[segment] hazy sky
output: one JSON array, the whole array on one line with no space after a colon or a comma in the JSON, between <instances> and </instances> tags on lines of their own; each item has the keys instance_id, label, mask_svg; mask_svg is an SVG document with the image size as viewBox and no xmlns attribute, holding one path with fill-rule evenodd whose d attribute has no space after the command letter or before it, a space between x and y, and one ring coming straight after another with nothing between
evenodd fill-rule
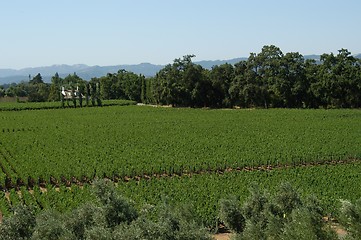
<instances>
[{"instance_id":1,"label":"hazy sky","mask_svg":"<svg viewBox=\"0 0 361 240\"><path fill-rule=\"evenodd\" d=\"M64 64L112 65L148 62L156 64L172 63L174 59L187 54L196 54L195 60L214 60L249 56L250 51L259 53L264 45L276 45L284 52L299 52L304 55L336 52L342 48L346 48L354 54L361 53L361 0L304 0L300 1L284 0L159 0L63 0L59 1L45 0L2 0L0 4L0 68L18 68Z\"/></svg>"}]
</instances>

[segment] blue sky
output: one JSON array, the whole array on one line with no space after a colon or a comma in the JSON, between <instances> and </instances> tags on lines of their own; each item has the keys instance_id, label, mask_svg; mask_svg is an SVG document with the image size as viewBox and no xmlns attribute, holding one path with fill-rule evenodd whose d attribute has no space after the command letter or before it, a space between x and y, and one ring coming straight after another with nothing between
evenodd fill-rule
<instances>
[{"instance_id":1,"label":"blue sky","mask_svg":"<svg viewBox=\"0 0 361 240\"><path fill-rule=\"evenodd\" d=\"M250 52L260 53L262 46L272 44L280 47L283 52L299 52L304 55L335 52L339 49L346 48L354 54L361 53L361 0L306 0L300 1L272 0L218 0L184 0L180 1L162 0L63 0L59 1L41 0L5 0L0 2L0 68L18 68L65 64L112 65L148 62L159 64L171 63L174 59L187 54L196 54L195 61L206 60L226 59L249 56Z\"/></svg>"}]
</instances>

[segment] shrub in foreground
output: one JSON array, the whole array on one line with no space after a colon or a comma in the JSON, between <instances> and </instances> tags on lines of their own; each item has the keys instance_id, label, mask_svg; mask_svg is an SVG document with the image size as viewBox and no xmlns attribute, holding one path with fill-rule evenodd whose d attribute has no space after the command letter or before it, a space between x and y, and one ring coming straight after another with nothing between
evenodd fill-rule
<instances>
[{"instance_id":1,"label":"shrub in foreground","mask_svg":"<svg viewBox=\"0 0 361 240\"><path fill-rule=\"evenodd\" d=\"M348 201L342 201L342 206L340 212L340 220L343 226L344 226L348 233L348 239L361 239L361 199L360 199L354 204Z\"/></svg>"},{"instance_id":2,"label":"shrub in foreground","mask_svg":"<svg viewBox=\"0 0 361 240\"><path fill-rule=\"evenodd\" d=\"M220 218L226 225L230 229L236 232L234 239L308 239L337 239L336 233L322 220L323 213L319 203L314 197L309 197L303 200L300 196L289 184L282 184L279 189L278 193L273 196L255 186L250 189L250 195L241 207L232 198L220 201L221 211ZM227 207L224 204L228 202ZM237 228L236 226L242 226Z\"/></svg>"},{"instance_id":3,"label":"shrub in foreground","mask_svg":"<svg viewBox=\"0 0 361 240\"><path fill-rule=\"evenodd\" d=\"M52 210L45 210L36 216L31 208L20 206L14 209L14 214L4 220L0 227L0 240L27 239L55 239L71 240L76 239L99 240L118 239L162 239L187 240L194 239L205 240L212 239L207 230L203 227L201 223L195 221L195 216L188 208L177 208L167 203L165 203L156 208L151 206L146 208L139 212L135 208L133 203L117 193L112 183L101 180L94 183L94 192L97 198L97 204L89 203L83 205L69 213L62 214Z\"/></svg>"}]
</instances>

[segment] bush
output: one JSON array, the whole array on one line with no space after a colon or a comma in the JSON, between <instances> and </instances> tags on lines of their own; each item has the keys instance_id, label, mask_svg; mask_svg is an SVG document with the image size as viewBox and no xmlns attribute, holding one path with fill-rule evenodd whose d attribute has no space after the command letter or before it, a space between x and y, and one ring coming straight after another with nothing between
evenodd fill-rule
<instances>
[{"instance_id":1,"label":"bush","mask_svg":"<svg viewBox=\"0 0 361 240\"><path fill-rule=\"evenodd\" d=\"M322 227L320 224L314 225L314 218L313 213L306 208L300 208L293 210L290 217L291 221L287 224L286 223L280 238L280 239L287 240L299 239L300 240L312 240L325 239L334 240L338 239L336 233L329 228L331 227L323 225L322 223ZM321 223L322 221L322 217L319 221Z\"/></svg>"},{"instance_id":2,"label":"bush","mask_svg":"<svg viewBox=\"0 0 361 240\"><path fill-rule=\"evenodd\" d=\"M88 240L108 240L112 239L112 233L111 229L106 228L103 226L94 226L85 230L85 239Z\"/></svg>"},{"instance_id":3,"label":"bush","mask_svg":"<svg viewBox=\"0 0 361 240\"><path fill-rule=\"evenodd\" d=\"M75 235L77 239L85 239L85 232L88 228L95 227L106 227L106 222L103 208L94 205L90 203L81 206L70 213L66 218L67 220L65 224L66 228L70 231Z\"/></svg>"},{"instance_id":4,"label":"bush","mask_svg":"<svg viewBox=\"0 0 361 240\"><path fill-rule=\"evenodd\" d=\"M138 213L132 204L116 192L114 187L111 183L104 181L95 181L94 190L98 199L98 206L91 203L83 205L69 213L63 214L50 210L43 211L36 218L32 210L28 207L20 206L14 209L14 214L10 217L6 218L0 226L0 239L87 239L91 240L100 239L132 239L136 240L151 239L158 239L187 240L196 239L205 240L212 239L207 229L198 221L190 206L174 206L166 201L156 207L147 205ZM236 197L220 200L220 219L231 229L237 233L232 239L279 239L283 240L296 239L338 239L335 233L323 220L324 213L317 199L311 196L304 199L288 184L282 184L277 194L271 196L254 185L250 190L250 195L241 206ZM361 199L354 204L347 201L342 202L341 214L340 219L348 231L348 239L361 239Z\"/></svg>"},{"instance_id":5,"label":"bush","mask_svg":"<svg viewBox=\"0 0 361 240\"><path fill-rule=\"evenodd\" d=\"M99 180L94 182L95 190L95 194L99 201L102 205L105 212L104 212L108 227L113 227L120 224L124 222L129 223L136 219L138 217L138 213L134 206L134 204L118 194L115 189L114 184L110 182L106 182L105 180Z\"/></svg>"},{"instance_id":6,"label":"bush","mask_svg":"<svg viewBox=\"0 0 361 240\"><path fill-rule=\"evenodd\" d=\"M0 224L0 239L10 239L8 240L17 239L26 239L30 238L34 230L35 224L35 216L32 208L22 205L18 205L20 206L15 207L13 211L15 213L11 217L5 218L2 224Z\"/></svg>"},{"instance_id":7,"label":"bush","mask_svg":"<svg viewBox=\"0 0 361 240\"><path fill-rule=\"evenodd\" d=\"M154 220L149 219L147 214L141 216L130 224L123 223L116 228L114 232L114 239L153 239L157 239L192 240L190 239L208 240L212 239L208 231L199 223L194 220L195 218L191 210L187 207L183 207L181 208L172 206L166 203L164 203L156 209L155 208L157 218Z\"/></svg>"},{"instance_id":8,"label":"bush","mask_svg":"<svg viewBox=\"0 0 361 240\"><path fill-rule=\"evenodd\" d=\"M59 213L52 210L45 210L45 211L39 214L36 219L36 225L35 230L31 239L37 240L44 239L54 240L61 239L67 240L68 239L76 239L75 235L71 233L71 231L66 228L65 225L63 216Z\"/></svg>"},{"instance_id":9,"label":"bush","mask_svg":"<svg viewBox=\"0 0 361 240\"><path fill-rule=\"evenodd\" d=\"M250 195L241 208L233 198L222 201L221 211L220 215L227 220L229 226L242 226L241 231L235 231L239 234L235 235L234 239L338 239L335 233L322 219L323 213L319 203L316 198L310 197L303 201L297 191L293 189L291 185L287 184L282 184L277 192L273 197L264 192L260 191L257 186L253 186L250 190Z\"/></svg>"},{"instance_id":10,"label":"bush","mask_svg":"<svg viewBox=\"0 0 361 240\"><path fill-rule=\"evenodd\" d=\"M241 210L239 201L237 200L235 196L233 196L226 199L221 199L220 202L220 211L219 215L220 219L224 223L226 227L238 233L243 232L245 223L245 220L242 214L242 210Z\"/></svg>"},{"instance_id":11,"label":"bush","mask_svg":"<svg viewBox=\"0 0 361 240\"><path fill-rule=\"evenodd\" d=\"M351 239L361 239L361 199L358 199L355 204L352 203L348 201L341 201L342 205L340 210L340 220L342 224L345 228L348 233L348 238Z\"/></svg>"}]
</instances>

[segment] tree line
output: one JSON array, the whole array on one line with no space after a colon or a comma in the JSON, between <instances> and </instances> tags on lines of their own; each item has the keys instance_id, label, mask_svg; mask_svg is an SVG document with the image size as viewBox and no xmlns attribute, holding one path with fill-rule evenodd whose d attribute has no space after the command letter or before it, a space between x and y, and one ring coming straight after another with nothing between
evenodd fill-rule
<instances>
[{"instance_id":1,"label":"tree line","mask_svg":"<svg viewBox=\"0 0 361 240\"><path fill-rule=\"evenodd\" d=\"M322 54L319 61L312 59L305 59L299 52L290 52L285 54L277 47L273 45L263 47L260 53L251 53L248 59L234 64L224 64L215 66L210 70L192 62L193 55L187 55L182 58L175 59L173 63L167 65L153 77L147 77L123 70L98 78L92 78L88 83L75 74L67 76L63 79L57 74L53 76L51 84L43 83L39 74L27 83L12 85L6 89L0 87L0 96L28 96L30 101L58 101L60 97L59 93L61 85L79 86L83 92L87 84L99 84L99 98L104 99L126 99L149 104L169 105L183 107L204 107L227 108L236 107L247 108L251 107L272 108L357 108L361 107L361 60L352 56L347 49L340 49L337 54Z\"/></svg>"}]
</instances>

